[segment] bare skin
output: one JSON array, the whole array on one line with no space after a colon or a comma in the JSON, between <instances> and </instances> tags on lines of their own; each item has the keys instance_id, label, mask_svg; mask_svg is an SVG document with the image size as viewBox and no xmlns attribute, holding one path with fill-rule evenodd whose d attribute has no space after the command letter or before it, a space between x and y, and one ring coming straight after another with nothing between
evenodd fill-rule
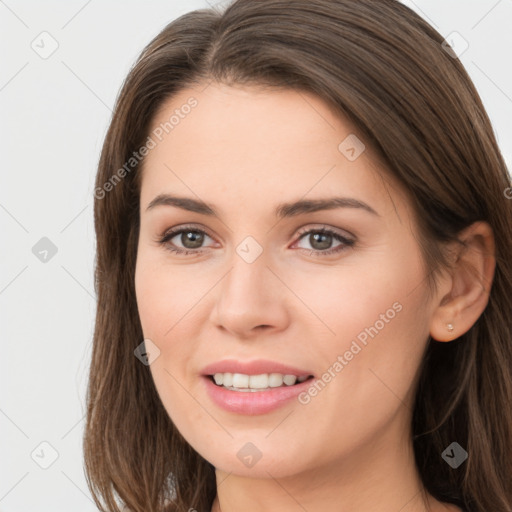
<instances>
[{"instance_id":1,"label":"bare skin","mask_svg":"<svg viewBox=\"0 0 512 512\"><path fill-rule=\"evenodd\" d=\"M448 343L470 329L486 307L495 264L492 230L486 223L474 223L463 235L469 249L459 255L456 270L440 276L436 294L429 298L414 216L408 197L392 177L384 173L368 146L353 162L337 146L351 134L364 138L315 96L288 90L272 91L249 87L230 87L213 83L184 90L167 102L154 118L152 129L161 125L192 96L199 102L146 156L140 199L141 221L135 281L138 307L145 338L151 339L161 352L150 368L160 398L173 422L192 447L216 468L217 495L211 512L304 512L336 511L355 512L454 512L460 509L422 495L412 449L410 423L417 373L429 337ZM350 359L307 404L294 400L273 411L257 415L243 415L221 409L207 396L201 372L205 365L227 358L243 360L268 359L306 369L320 379L371 325L378 330ZM378 213L373 214L362 208L334 208L279 219L273 210L281 203L341 196L362 200ZM163 204L147 209L154 197L164 193L206 201L219 213L219 218ZM165 232L180 226L205 232L201 249L191 249L180 233L162 245L156 240ZM250 264L235 250L250 235L263 252ZM250 468L236 454L248 442L256 446L262 457ZM333 237L314 240L314 230L324 227L355 242L348 246ZM480 277L464 270L463 263L475 264ZM188 250L190 254L171 253L169 246Z\"/></svg>"}]
</instances>

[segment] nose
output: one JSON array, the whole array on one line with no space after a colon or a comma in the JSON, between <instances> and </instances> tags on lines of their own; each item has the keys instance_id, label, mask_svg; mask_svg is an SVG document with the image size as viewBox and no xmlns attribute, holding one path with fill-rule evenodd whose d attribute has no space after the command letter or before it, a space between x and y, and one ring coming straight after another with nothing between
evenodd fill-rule
<instances>
[{"instance_id":1,"label":"nose","mask_svg":"<svg viewBox=\"0 0 512 512\"><path fill-rule=\"evenodd\" d=\"M217 328L228 332L238 339L250 339L261 335L262 331L277 332L285 330L289 322L289 314L287 290L280 279L276 276L277 272L269 267L267 261L262 255L250 264L236 254L234 254L231 268L221 281L216 287L215 305L212 311L212 321Z\"/></svg>"}]
</instances>

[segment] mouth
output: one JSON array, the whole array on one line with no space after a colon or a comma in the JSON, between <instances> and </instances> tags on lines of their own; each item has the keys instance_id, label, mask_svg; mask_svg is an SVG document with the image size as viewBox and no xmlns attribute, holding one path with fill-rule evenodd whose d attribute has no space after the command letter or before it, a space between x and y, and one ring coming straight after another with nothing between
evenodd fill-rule
<instances>
[{"instance_id":1,"label":"mouth","mask_svg":"<svg viewBox=\"0 0 512 512\"><path fill-rule=\"evenodd\" d=\"M299 375L275 373L264 373L256 375L251 375L247 374L224 372L205 376L218 387L227 390L239 392L267 392L277 388L289 388L313 379L314 375Z\"/></svg>"},{"instance_id":2,"label":"mouth","mask_svg":"<svg viewBox=\"0 0 512 512\"><path fill-rule=\"evenodd\" d=\"M205 390L211 401L219 407L231 413L246 415L255 415L266 414L285 406L292 406L301 394L307 392L314 379L314 375L303 373L298 374L260 373L251 375L249 374L221 372L204 374L202 378L205 385Z\"/></svg>"}]
</instances>

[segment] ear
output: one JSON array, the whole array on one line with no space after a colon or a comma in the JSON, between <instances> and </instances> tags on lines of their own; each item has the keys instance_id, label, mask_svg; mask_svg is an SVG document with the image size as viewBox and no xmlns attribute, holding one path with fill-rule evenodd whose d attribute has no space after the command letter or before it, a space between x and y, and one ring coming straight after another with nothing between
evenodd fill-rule
<instances>
[{"instance_id":1,"label":"ear","mask_svg":"<svg viewBox=\"0 0 512 512\"><path fill-rule=\"evenodd\" d=\"M434 340L443 342L452 340L459 337L469 330L479 318L487 305L494 276L496 262L495 257L495 244L493 231L489 224L483 221L477 221L460 233L459 239L465 244L454 251L453 256L454 264L439 286L440 294L437 299L438 303L431 318L430 335ZM448 330L448 324L452 324L453 330Z\"/></svg>"}]
</instances>

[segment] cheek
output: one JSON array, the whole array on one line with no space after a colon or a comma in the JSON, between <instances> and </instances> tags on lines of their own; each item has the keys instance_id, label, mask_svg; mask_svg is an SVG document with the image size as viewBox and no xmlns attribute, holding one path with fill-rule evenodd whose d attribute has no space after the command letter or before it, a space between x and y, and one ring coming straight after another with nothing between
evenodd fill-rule
<instances>
[{"instance_id":1,"label":"cheek","mask_svg":"<svg viewBox=\"0 0 512 512\"><path fill-rule=\"evenodd\" d=\"M296 294L307 306L311 313L308 317L314 321L313 314L321 321L319 336L329 341L330 349L342 349L359 335L361 341L372 339L372 335L381 338L387 338L387 342L393 345L401 343L405 339L397 334L404 328L419 327L418 320L424 310L422 304L424 289L423 283L424 273L420 256L408 245L391 249L384 245L340 263L339 267L322 268L314 274L294 269L283 272L283 280L293 284L293 289ZM386 335L393 331L393 336ZM298 323L300 318L296 316Z\"/></svg>"},{"instance_id":2,"label":"cheek","mask_svg":"<svg viewBox=\"0 0 512 512\"><path fill-rule=\"evenodd\" d=\"M182 291L184 284L179 272L167 270L159 263L141 254L138 259L135 275L135 286L138 310L144 337L151 340L160 350L159 357L152 362L149 368L159 396L169 416L180 426L184 421L183 413L189 422L201 413L193 407L187 387L186 377L189 367L191 344L182 342L185 335L183 329L187 324L188 317L185 312L191 307L186 305L193 299L186 287Z\"/></svg>"},{"instance_id":3,"label":"cheek","mask_svg":"<svg viewBox=\"0 0 512 512\"><path fill-rule=\"evenodd\" d=\"M179 384L188 386L190 377L196 370L193 357L198 349L197 344L200 337L197 330L201 328L197 315L201 313L200 302L205 293L204 286L198 286L209 279L205 276L192 277L190 272L183 271L175 265L171 268L165 261L142 257L138 260L135 275L135 286L138 310L144 338L149 338L158 348L160 352L159 356L150 366L158 391L166 396L173 396L173 407L179 407L182 389ZM207 282L206 290L212 285Z\"/></svg>"},{"instance_id":4,"label":"cheek","mask_svg":"<svg viewBox=\"0 0 512 512\"><path fill-rule=\"evenodd\" d=\"M353 297L345 297L342 303L346 310L339 313L334 328L343 344L342 351L338 350L347 362L336 384L340 395L346 398L348 410L356 410L363 403L368 415L374 418L384 418L407 401L422 357L428 335L428 319L425 313L425 287L421 285L424 271L420 259L413 258L413 253L409 253L410 257L405 261L399 257L383 258L379 267L370 266L356 293L357 285L353 282Z\"/></svg>"},{"instance_id":5,"label":"cheek","mask_svg":"<svg viewBox=\"0 0 512 512\"><path fill-rule=\"evenodd\" d=\"M149 338L162 339L179 319L185 315L191 304L197 294L194 290L194 283L187 280L179 268L170 268L161 260L145 256L144 252L138 257L135 275L135 287L138 311L144 335Z\"/></svg>"},{"instance_id":6,"label":"cheek","mask_svg":"<svg viewBox=\"0 0 512 512\"><path fill-rule=\"evenodd\" d=\"M162 319L162 314L161 309L165 301L164 289L159 285L158 273L153 270L150 265L146 265L144 259L138 259L135 275L135 287L137 306L142 328L145 338L153 339L160 330Z\"/></svg>"},{"instance_id":7,"label":"cheek","mask_svg":"<svg viewBox=\"0 0 512 512\"><path fill-rule=\"evenodd\" d=\"M347 389L354 398L354 408L359 403L372 402L372 396L382 400L381 391L388 393L391 399L395 399L388 387L402 397L408 392L420 363L428 333L428 316L425 312L425 296L424 273L421 257L414 248L401 246L395 250L369 252L367 259L348 271L345 266L332 278L315 278L314 283L305 284L300 291L313 311L317 312L332 332L322 336L325 341L316 351L324 360L325 370L334 365L339 355L343 357L343 370L338 367L335 387L341 395L346 397ZM405 251L408 257L401 257Z\"/></svg>"}]
</instances>

